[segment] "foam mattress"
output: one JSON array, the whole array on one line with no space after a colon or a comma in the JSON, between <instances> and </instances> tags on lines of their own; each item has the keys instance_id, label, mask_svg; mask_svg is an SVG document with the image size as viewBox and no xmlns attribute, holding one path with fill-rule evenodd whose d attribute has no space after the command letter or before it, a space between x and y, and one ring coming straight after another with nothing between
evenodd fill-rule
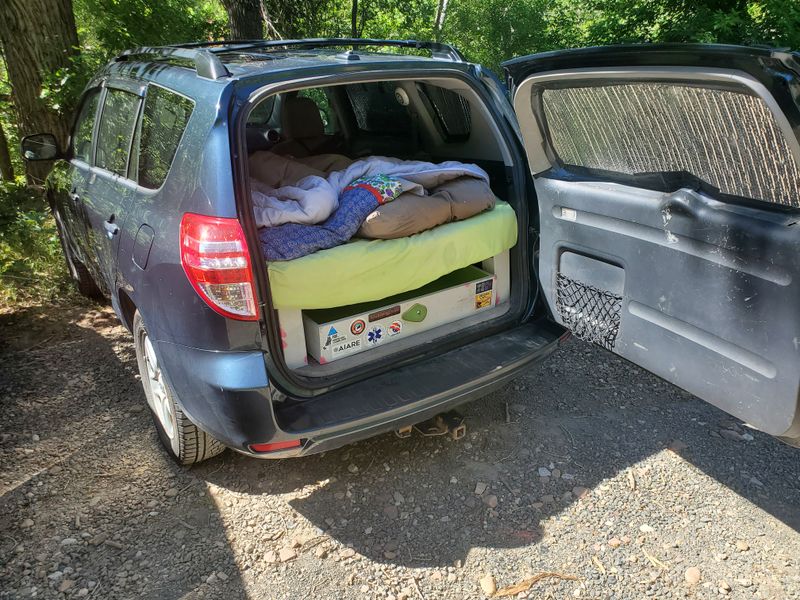
<instances>
[{"instance_id":1,"label":"foam mattress","mask_svg":"<svg viewBox=\"0 0 800 600\"><path fill-rule=\"evenodd\" d=\"M355 239L346 244L292 260L268 263L268 271L274 306L279 309L311 309L328 308L372 301L418 288L451 272L494 256L514 246L517 240L517 224L515 212L509 204L499 200L493 209L462 221L451 222L412 236L387 240L373 240Z\"/></svg>"}]
</instances>

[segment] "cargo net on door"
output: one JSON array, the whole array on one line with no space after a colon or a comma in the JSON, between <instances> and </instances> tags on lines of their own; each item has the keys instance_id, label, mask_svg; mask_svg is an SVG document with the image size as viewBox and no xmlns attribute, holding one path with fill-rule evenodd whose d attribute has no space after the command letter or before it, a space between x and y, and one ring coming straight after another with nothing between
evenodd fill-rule
<instances>
[{"instance_id":1,"label":"cargo net on door","mask_svg":"<svg viewBox=\"0 0 800 600\"><path fill-rule=\"evenodd\" d=\"M622 297L612 293L573 279L558 272L557 277L557 288L556 307L566 327L579 338L599 345L609 350L613 349L619 329Z\"/></svg>"}]
</instances>

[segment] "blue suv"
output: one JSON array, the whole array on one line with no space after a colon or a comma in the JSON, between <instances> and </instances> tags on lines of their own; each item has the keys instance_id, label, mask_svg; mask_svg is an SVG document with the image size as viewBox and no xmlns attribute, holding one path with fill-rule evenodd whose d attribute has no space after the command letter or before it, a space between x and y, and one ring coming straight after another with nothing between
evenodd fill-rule
<instances>
[{"instance_id":1,"label":"blue suv","mask_svg":"<svg viewBox=\"0 0 800 600\"><path fill-rule=\"evenodd\" d=\"M28 136L21 141L26 160L56 161L46 187L71 275L84 295L109 298L118 318L132 332L145 394L164 447L182 464L197 463L229 447L253 457L275 458L313 454L390 430L401 432L493 390L546 357L572 332L611 351L789 443L800 441L800 226L800 61L791 52L726 46L658 45L579 49L517 58L504 63L507 85L445 43L352 39L200 42L127 51L103 68L86 87L66 150L49 133ZM275 189L291 169L342 173L331 161L374 157L476 165L486 174L495 207L467 219L444 218L424 232L390 239L358 239L290 261L264 259L264 224L255 218L257 190ZM427 205L416 205L412 218L429 218ZM436 419L441 433L453 425Z\"/></svg>"}]
</instances>

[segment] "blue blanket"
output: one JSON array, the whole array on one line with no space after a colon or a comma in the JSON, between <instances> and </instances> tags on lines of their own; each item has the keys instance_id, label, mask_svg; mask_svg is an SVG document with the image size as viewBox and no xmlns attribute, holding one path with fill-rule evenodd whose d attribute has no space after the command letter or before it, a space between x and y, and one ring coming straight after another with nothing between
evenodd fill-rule
<instances>
[{"instance_id":1,"label":"blue blanket","mask_svg":"<svg viewBox=\"0 0 800 600\"><path fill-rule=\"evenodd\" d=\"M338 207L326 221L315 225L289 223L260 229L259 237L265 258L269 261L284 261L302 257L320 250L334 247L344 243L351 239L360 227L368 215L380 205L392 200L403 191L403 185L397 178L381 175L359 178L343 189L339 197Z\"/></svg>"}]
</instances>

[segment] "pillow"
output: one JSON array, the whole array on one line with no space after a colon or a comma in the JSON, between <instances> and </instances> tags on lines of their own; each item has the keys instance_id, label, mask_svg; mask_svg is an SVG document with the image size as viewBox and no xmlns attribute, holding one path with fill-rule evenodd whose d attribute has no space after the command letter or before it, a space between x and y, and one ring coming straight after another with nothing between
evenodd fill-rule
<instances>
[{"instance_id":1,"label":"pillow","mask_svg":"<svg viewBox=\"0 0 800 600\"><path fill-rule=\"evenodd\" d=\"M453 221L466 219L486 210L492 209L495 205L496 199L488 184L481 180L470 177L460 177L444 184L434 190L434 195L441 196L449 200Z\"/></svg>"},{"instance_id":2,"label":"pillow","mask_svg":"<svg viewBox=\"0 0 800 600\"><path fill-rule=\"evenodd\" d=\"M363 238L374 239L392 239L409 236L455 220L462 220L494 207L496 199L488 185L483 181L470 177L461 177L439 186L427 197L411 193L403 193L389 203L380 206L368 215L356 235Z\"/></svg>"}]
</instances>

